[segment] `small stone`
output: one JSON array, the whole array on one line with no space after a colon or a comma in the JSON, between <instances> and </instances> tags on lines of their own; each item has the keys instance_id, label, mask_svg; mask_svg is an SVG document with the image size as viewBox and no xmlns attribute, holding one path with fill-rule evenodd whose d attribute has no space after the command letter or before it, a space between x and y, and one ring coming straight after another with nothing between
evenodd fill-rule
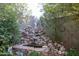
<instances>
[{"instance_id":1,"label":"small stone","mask_svg":"<svg viewBox=\"0 0 79 59\"><path fill-rule=\"evenodd\" d=\"M48 56L48 52L43 52L41 53L45 56Z\"/></svg>"},{"instance_id":2,"label":"small stone","mask_svg":"<svg viewBox=\"0 0 79 59\"><path fill-rule=\"evenodd\" d=\"M54 50L56 51L53 51L53 53L56 57L58 54L58 50Z\"/></svg>"},{"instance_id":3,"label":"small stone","mask_svg":"<svg viewBox=\"0 0 79 59\"><path fill-rule=\"evenodd\" d=\"M47 46L43 46L43 48L47 48Z\"/></svg>"},{"instance_id":4,"label":"small stone","mask_svg":"<svg viewBox=\"0 0 79 59\"><path fill-rule=\"evenodd\" d=\"M55 41L54 45L57 46L57 43Z\"/></svg>"},{"instance_id":5,"label":"small stone","mask_svg":"<svg viewBox=\"0 0 79 59\"><path fill-rule=\"evenodd\" d=\"M52 47L52 43L48 43L48 47Z\"/></svg>"},{"instance_id":6,"label":"small stone","mask_svg":"<svg viewBox=\"0 0 79 59\"><path fill-rule=\"evenodd\" d=\"M60 51L65 51L65 49L63 45L61 48L60 46Z\"/></svg>"},{"instance_id":7,"label":"small stone","mask_svg":"<svg viewBox=\"0 0 79 59\"><path fill-rule=\"evenodd\" d=\"M59 45L58 43L57 47L61 47L60 43Z\"/></svg>"},{"instance_id":8,"label":"small stone","mask_svg":"<svg viewBox=\"0 0 79 59\"><path fill-rule=\"evenodd\" d=\"M65 54L65 51L63 51L62 54Z\"/></svg>"},{"instance_id":9,"label":"small stone","mask_svg":"<svg viewBox=\"0 0 79 59\"><path fill-rule=\"evenodd\" d=\"M58 49L54 49L54 50L58 52Z\"/></svg>"},{"instance_id":10,"label":"small stone","mask_svg":"<svg viewBox=\"0 0 79 59\"><path fill-rule=\"evenodd\" d=\"M58 51L58 54L62 54L62 52L60 51Z\"/></svg>"},{"instance_id":11,"label":"small stone","mask_svg":"<svg viewBox=\"0 0 79 59\"><path fill-rule=\"evenodd\" d=\"M21 37L22 40L25 40L23 39L25 38Z\"/></svg>"}]
</instances>

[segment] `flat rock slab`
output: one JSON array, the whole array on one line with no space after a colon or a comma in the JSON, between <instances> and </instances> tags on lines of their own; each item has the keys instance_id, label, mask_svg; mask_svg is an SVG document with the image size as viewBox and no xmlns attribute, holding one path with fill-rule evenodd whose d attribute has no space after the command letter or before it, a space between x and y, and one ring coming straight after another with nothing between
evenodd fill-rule
<instances>
[{"instance_id":1,"label":"flat rock slab","mask_svg":"<svg viewBox=\"0 0 79 59\"><path fill-rule=\"evenodd\" d=\"M29 50L41 51L47 51L47 48L46 47L38 48L31 47L27 46L20 45L16 45L11 48L16 49L18 49Z\"/></svg>"},{"instance_id":2,"label":"flat rock slab","mask_svg":"<svg viewBox=\"0 0 79 59\"><path fill-rule=\"evenodd\" d=\"M33 49L35 48L26 46L20 45L16 45L11 48L16 49L20 50L18 49L22 50L20 49L25 50L35 50Z\"/></svg>"},{"instance_id":3,"label":"flat rock slab","mask_svg":"<svg viewBox=\"0 0 79 59\"><path fill-rule=\"evenodd\" d=\"M24 51L22 50L26 51L24 52L29 51L27 52L31 51L35 51L43 53L46 53L49 51L48 47L45 47L45 46L41 48L37 48L26 46L22 46L25 44L20 44L22 45L16 45L12 47L12 50L16 52L20 50ZM43 55L44 55L45 54L43 54Z\"/></svg>"}]
</instances>

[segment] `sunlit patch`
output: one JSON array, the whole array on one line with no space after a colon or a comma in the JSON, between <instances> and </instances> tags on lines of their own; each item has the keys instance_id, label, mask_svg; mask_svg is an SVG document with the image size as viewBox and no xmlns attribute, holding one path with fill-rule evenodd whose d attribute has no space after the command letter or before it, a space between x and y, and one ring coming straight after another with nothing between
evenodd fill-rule
<instances>
[{"instance_id":1,"label":"sunlit patch","mask_svg":"<svg viewBox=\"0 0 79 59\"><path fill-rule=\"evenodd\" d=\"M42 14L43 13L39 11L42 9L42 4L38 3L28 3L28 8L32 11L32 15L37 17L38 19Z\"/></svg>"}]
</instances>

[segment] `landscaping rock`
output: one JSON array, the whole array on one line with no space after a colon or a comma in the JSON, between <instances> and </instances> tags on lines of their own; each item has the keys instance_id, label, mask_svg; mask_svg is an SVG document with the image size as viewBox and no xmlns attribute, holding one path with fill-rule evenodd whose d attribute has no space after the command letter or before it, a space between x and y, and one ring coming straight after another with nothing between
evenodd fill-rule
<instances>
[{"instance_id":1,"label":"landscaping rock","mask_svg":"<svg viewBox=\"0 0 79 59\"><path fill-rule=\"evenodd\" d=\"M36 51L42 53L42 55L47 56L57 56L61 55L61 56L65 54L65 50L64 46L63 46L60 44L56 42L54 44L45 33L43 30L39 30L35 29L35 32L31 27L27 27L23 33L22 31L22 37L21 38L22 44L20 45L19 45L15 46L17 45L13 46L13 51L17 53L15 54L22 55L30 55L28 54L32 51ZM26 44L32 44L30 43L34 43L38 45L42 45L42 47L41 48L37 48L25 46L22 45L24 44L28 45ZM19 52L17 51L20 50Z\"/></svg>"}]
</instances>

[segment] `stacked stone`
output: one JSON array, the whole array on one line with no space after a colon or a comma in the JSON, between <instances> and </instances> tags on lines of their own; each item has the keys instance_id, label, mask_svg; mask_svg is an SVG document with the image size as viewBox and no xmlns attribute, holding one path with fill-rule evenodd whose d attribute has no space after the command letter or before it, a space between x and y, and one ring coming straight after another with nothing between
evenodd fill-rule
<instances>
[{"instance_id":1,"label":"stacked stone","mask_svg":"<svg viewBox=\"0 0 79 59\"><path fill-rule=\"evenodd\" d=\"M25 30L25 32L22 32L22 38L20 38L24 41L21 43L25 44L29 44L32 43L33 38L38 40L35 41L35 43L43 46L43 48L44 46L47 51L46 53L45 51L41 53L44 55L47 56L49 55L50 56L61 56L65 55L65 51L66 53L64 46L61 44L55 43L57 42L53 43L52 42L49 38L45 33L44 30L36 30L32 31L34 30L30 27L27 27Z\"/></svg>"}]
</instances>

